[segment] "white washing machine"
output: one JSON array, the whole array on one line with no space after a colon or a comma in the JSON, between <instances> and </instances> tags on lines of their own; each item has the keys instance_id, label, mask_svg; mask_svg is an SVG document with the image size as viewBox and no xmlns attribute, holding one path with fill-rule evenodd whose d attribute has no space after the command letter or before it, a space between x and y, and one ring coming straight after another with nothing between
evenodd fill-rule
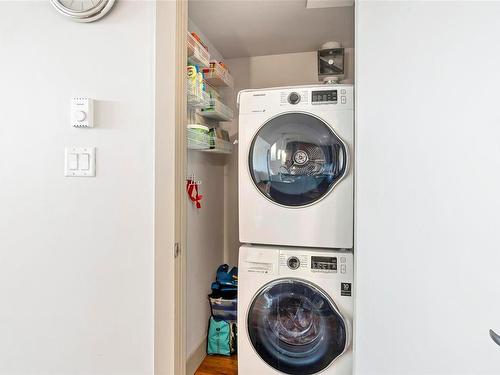
<instances>
[{"instance_id":1,"label":"white washing machine","mask_svg":"<svg viewBox=\"0 0 500 375\"><path fill-rule=\"evenodd\" d=\"M353 254L348 251L317 249L287 248L265 246L245 245L240 248L239 259L238 302L238 369L240 375L273 375L282 374L309 375L320 373L324 375L352 375L352 350L351 346L353 306Z\"/></svg>"},{"instance_id":2,"label":"white washing machine","mask_svg":"<svg viewBox=\"0 0 500 375\"><path fill-rule=\"evenodd\" d=\"M353 85L318 85L241 91L238 96L239 110L239 216L240 242L247 243L332 248L353 248L353 167L354 136Z\"/></svg>"}]
</instances>

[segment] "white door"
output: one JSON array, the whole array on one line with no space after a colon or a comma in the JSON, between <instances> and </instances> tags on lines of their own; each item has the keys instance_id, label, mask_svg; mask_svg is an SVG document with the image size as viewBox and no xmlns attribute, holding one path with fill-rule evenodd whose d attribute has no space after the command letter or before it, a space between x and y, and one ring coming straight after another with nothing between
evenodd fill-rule
<instances>
[{"instance_id":1,"label":"white door","mask_svg":"<svg viewBox=\"0 0 500 375\"><path fill-rule=\"evenodd\" d=\"M356 78L357 82L356 179L356 234L355 238L357 287L356 307L355 370L356 375L487 375L500 374L500 349L489 336L489 328L500 330L500 118L498 91L500 87L500 2L385 2L359 1L357 5Z\"/></svg>"}]
</instances>

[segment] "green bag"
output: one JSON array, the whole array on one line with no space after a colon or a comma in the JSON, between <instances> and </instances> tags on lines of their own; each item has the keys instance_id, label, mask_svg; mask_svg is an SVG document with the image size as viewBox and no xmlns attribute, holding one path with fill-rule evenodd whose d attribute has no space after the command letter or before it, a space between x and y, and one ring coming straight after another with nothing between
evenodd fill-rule
<instances>
[{"instance_id":1,"label":"green bag","mask_svg":"<svg viewBox=\"0 0 500 375\"><path fill-rule=\"evenodd\" d=\"M207 345L207 355L222 355L229 356L235 353L236 349L236 324L223 320L218 320L213 317L210 317L208 330Z\"/></svg>"}]
</instances>

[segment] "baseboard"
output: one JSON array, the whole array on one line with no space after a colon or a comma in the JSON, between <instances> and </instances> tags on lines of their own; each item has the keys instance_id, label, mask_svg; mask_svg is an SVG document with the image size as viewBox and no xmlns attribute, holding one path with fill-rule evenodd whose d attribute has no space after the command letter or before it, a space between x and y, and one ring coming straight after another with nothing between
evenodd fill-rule
<instances>
[{"instance_id":1,"label":"baseboard","mask_svg":"<svg viewBox=\"0 0 500 375\"><path fill-rule=\"evenodd\" d=\"M199 345L195 350L189 357L186 364L186 375L193 375L201 364L206 356L206 347L207 343L205 338Z\"/></svg>"}]
</instances>

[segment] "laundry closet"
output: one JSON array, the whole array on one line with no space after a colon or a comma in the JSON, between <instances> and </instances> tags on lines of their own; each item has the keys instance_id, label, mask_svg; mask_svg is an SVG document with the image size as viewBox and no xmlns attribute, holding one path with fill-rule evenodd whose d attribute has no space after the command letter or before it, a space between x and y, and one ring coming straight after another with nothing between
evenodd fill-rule
<instances>
[{"instance_id":1,"label":"laundry closet","mask_svg":"<svg viewBox=\"0 0 500 375\"><path fill-rule=\"evenodd\" d=\"M354 7L352 1L209 1L189 0L187 34L187 72L186 87L187 103L186 128L187 156L185 165L187 202L186 217L186 292L185 296L186 316L186 335L185 339L186 373L190 375L198 370L200 374L235 374L239 354L228 357L213 356L218 359L206 366L208 321L212 313L208 296L220 265L238 266L238 257L240 248L238 198L239 154L241 145L238 128L238 93L243 90L308 85L315 88L299 96L323 99L316 92L322 95L334 91L319 87L322 83L318 73L318 52L325 43L337 42L336 47L343 48L343 73L340 79L341 86L354 83ZM347 169L347 156L337 149L344 165ZM340 104L340 90L335 89L335 99ZM271 216L268 225L271 230L275 220ZM346 86L348 91L352 98L352 87ZM284 244L264 242L269 245L288 245ZM320 254L315 259L329 258ZM238 334L247 335L240 328ZM329 222L328 216L321 221Z\"/></svg>"}]
</instances>

